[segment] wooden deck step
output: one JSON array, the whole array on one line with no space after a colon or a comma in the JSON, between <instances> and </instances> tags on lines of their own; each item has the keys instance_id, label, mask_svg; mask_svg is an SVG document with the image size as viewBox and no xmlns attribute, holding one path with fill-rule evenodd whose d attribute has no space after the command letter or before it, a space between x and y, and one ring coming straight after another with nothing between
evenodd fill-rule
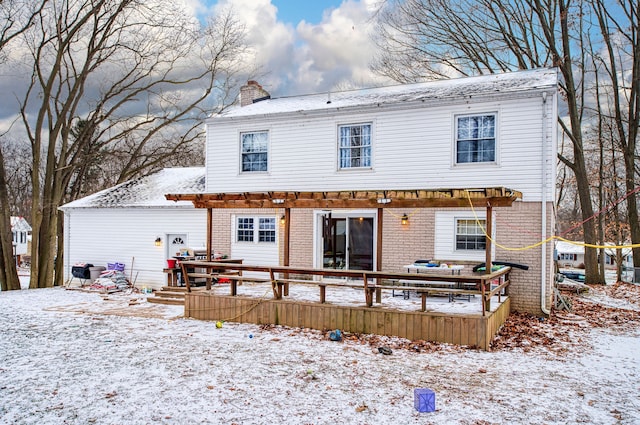
<instances>
[{"instance_id":1,"label":"wooden deck step","mask_svg":"<svg viewBox=\"0 0 640 425\"><path fill-rule=\"evenodd\" d=\"M184 304L184 298L180 298L160 297L155 296L151 297L147 297L147 302L150 303L158 304L171 305L179 305L183 306Z\"/></svg>"},{"instance_id":2,"label":"wooden deck step","mask_svg":"<svg viewBox=\"0 0 640 425\"><path fill-rule=\"evenodd\" d=\"M147 301L151 303L161 304L176 305L184 305L184 301L185 295L187 291L186 287L163 286L161 290L154 292L154 296L147 297ZM204 290L204 288L191 288L195 292L200 290Z\"/></svg>"},{"instance_id":3,"label":"wooden deck step","mask_svg":"<svg viewBox=\"0 0 640 425\"><path fill-rule=\"evenodd\" d=\"M153 294L157 297L164 298L177 298L182 299L184 300L186 292L175 291L171 291L161 290L162 291L157 291Z\"/></svg>"}]
</instances>

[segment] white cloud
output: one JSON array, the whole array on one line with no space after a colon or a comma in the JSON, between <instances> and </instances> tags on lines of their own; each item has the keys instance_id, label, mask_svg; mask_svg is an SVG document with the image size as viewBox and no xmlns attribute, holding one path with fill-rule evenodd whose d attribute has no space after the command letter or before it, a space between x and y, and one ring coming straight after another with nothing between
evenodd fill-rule
<instances>
[{"instance_id":1,"label":"white cloud","mask_svg":"<svg viewBox=\"0 0 640 425\"><path fill-rule=\"evenodd\" d=\"M214 8L214 13L224 7L232 7L238 17L245 25L248 32L247 42L251 45L254 56L254 62L261 72L254 76L273 96L319 92L331 90L380 84L382 79L370 72L369 66L375 51L375 46L370 36L372 28L371 16L379 0L346 0L338 7L326 12L319 24L313 24L303 21L294 27L277 20L277 8L268 0L220 0Z\"/></svg>"},{"instance_id":2,"label":"white cloud","mask_svg":"<svg viewBox=\"0 0 640 425\"><path fill-rule=\"evenodd\" d=\"M212 13L217 13L230 7L236 16L245 26L247 33L246 41L250 48L248 62L253 63L259 70L256 75L255 69L247 69L248 77L257 79L269 90L285 86L290 71L294 65L292 61L294 54L295 32L291 25L287 25L278 21L276 16L277 8L268 0L220 0L214 8Z\"/></svg>"}]
</instances>

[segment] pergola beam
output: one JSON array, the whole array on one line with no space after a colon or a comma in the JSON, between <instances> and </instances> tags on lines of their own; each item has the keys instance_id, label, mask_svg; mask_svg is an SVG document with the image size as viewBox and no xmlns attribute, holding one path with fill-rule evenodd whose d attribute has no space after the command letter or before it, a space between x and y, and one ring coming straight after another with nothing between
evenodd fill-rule
<instances>
[{"instance_id":1,"label":"pergola beam","mask_svg":"<svg viewBox=\"0 0 640 425\"><path fill-rule=\"evenodd\" d=\"M496 207L509 207L518 199L523 198L521 193L510 189L500 187L496 188L469 189L403 190L384 190L305 192L292 191L288 192L253 192L231 193L187 194L165 194L167 200L192 202L196 208L208 208L223 209L234 208L238 209L269 208L347 208L351 209L366 208L432 208L469 207L470 203L475 207L485 207L489 205Z\"/></svg>"}]
</instances>

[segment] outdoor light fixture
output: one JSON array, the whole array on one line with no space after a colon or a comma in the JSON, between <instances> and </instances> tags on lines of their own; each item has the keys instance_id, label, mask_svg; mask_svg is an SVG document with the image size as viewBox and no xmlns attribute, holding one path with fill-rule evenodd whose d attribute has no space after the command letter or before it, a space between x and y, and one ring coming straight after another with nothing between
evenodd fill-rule
<instances>
[{"instance_id":1,"label":"outdoor light fixture","mask_svg":"<svg viewBox=\"0 0 640 425\"><path fill-rule=\"evenodd\" d=\"M403 214L403 216L401 218L401 224L403 225L407 225L408 223L409 216L408 218L407 214Z\"/></svg>"},{"instance_id":2,"label":"outdoor light fixture","mask_svg":"<svg viewBox=\"0 0 640 425\"><path fill-rule=\"evenodd\" d=\"M286 201L283 199L272 199L272 203L277 204L282 204Z\"/></svg>"},{"instance_id":3,"label":"outdoor light fixture","mask_svg":"<svg viewBox=\"0 0 640 425\"><path fill-rule=\"evenodd\" d=\"M379 198L378 200L377 198L377 203L382 204L387 204L391 202L391 199L387 198Z\"/></svg>"},{"instance_id":4,"label":"outdoor light fixture","mask_svg":"<svg viewBox=\"0 0 640 425\"><path fill-rule=\"evenodd\" d=\"M159 237L158 236L155 240L155 246L161 246L162 244L162 239Z\"/></svg>"},{"instance_id":5,"label":"outdoor light fixture","mask_svg":"<svg viewBox=\"0 0 640 425\"><path fill-rule=\"evenodd\" d=\"M283 226L286 222L286 218L285 215L282 215L280 219L280 222Z\"/></svg>"}]
</instances>

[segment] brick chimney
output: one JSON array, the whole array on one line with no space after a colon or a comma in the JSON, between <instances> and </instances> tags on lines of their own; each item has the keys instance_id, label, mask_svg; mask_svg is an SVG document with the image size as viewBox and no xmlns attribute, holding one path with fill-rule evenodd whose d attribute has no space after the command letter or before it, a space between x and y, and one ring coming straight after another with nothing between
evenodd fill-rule
<instances>
[{"instance_id":1,"label":"brick chimney","mask_svg":"<svg viewBox=\"0 0 640 425\"><path fill-rule=\"evenodd\" d=\"M270 94L265 90L262 87L259 83L253 80L249 80L246 85L242 86L240 89L240 106L243 107L257 102L258 101L268 99L270 98Z\"/></svg>"}]
</instances>

